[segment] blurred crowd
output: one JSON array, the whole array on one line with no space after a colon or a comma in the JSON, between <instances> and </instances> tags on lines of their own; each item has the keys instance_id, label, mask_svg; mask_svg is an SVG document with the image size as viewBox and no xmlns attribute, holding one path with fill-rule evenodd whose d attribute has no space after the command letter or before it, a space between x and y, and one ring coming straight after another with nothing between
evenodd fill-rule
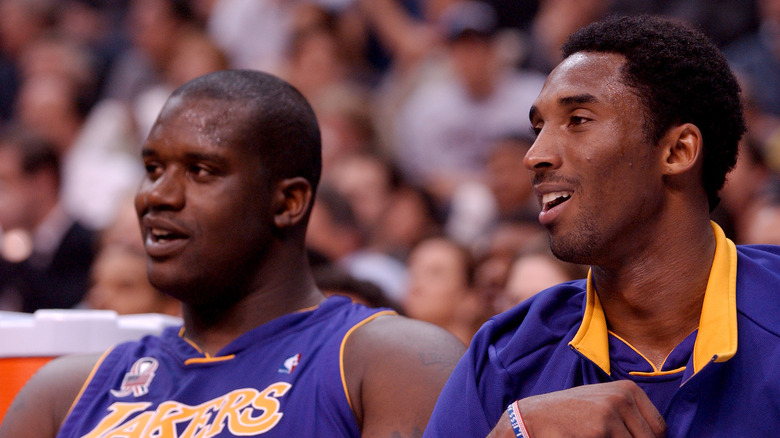
<instances>
[{"instance_id":1,"label":"blurred crowd","mask_svg":"<svg viewBox=\"0 0 780 438\"><path fill-rule=\"evenodd\" d=\"M467 343L483 321L549 286L585 276L588 268L559 262L551 254L536 218L539 208L522 160L533 141L527 114L548 73L561 59L557 48L572 31L604 15L650 13L676 17L703 29L722 49L742 82L749 127L737 164L712 215L736 243L780 243L780 0L307 0L0 0L0 309L30 312L40 308L88 307L127 313L154 312L177 314L177 303L154 289L146 280L143 249L131 199L144 172L138 150L169 93L187 80L223 68L250 68L272 72L296 86L311 102L320 123L323 142L323 176L307 235L311 263L320 287L328 293L346 294L369 305L394 307L406 315L441 325Z\"/></svg>"}]
</instances>

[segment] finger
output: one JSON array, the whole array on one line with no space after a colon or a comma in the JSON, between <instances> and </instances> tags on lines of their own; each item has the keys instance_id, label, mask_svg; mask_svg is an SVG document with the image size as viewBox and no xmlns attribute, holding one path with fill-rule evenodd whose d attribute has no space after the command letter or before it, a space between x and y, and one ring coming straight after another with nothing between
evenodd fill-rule
<instances>
[{"instance_id":1,"label":"finger","mask_svg":"<svg viewBox=\"0 0 780 438\"><path fill-rule=\"evenodd\" d=\"M636 413L635 416L626 417L632 419L631 423L627 422L627 426L634 436L665 437L666 425L665 420L661 414L643 390L637 385L632 385L632 393L634 397ZM641 436L636 434L641 432Z\"/></svg>"}]
</instances>

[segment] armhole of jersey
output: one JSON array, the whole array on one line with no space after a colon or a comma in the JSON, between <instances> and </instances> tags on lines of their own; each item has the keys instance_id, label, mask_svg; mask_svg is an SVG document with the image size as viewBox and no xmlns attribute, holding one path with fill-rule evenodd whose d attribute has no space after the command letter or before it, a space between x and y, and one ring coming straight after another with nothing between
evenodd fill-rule
<instances>
[{"instance_id":1,"label":"armhole of jersey","mask_svg":"<svg viewBox=\"0 0 780 438\"><path fill-rule=\"evenodd\" d=\"M386 315L397 315L397 312L390 310L378 312L357 323L347 331L342 340L339 353L339 366L341 379L344 392L350 409L354 412L354 411L346 380L344 368L344 356L345 346L348 339L355 330L378 317Z\"/></svg>"},{"instance_id":2,"label":"armhole of jersey","mask_svg":"<svg viewBox=\"0 0 780 438\"><path fill-rule=\"evenodd\" d=\"M99 368L102 364L104 360L114 349L114 347L111 347L102 354L93 367L90 373L86 379L80 390L63 419L63 423L70 415L76 405L77 404Z\"/></svg>"}]
</instances>

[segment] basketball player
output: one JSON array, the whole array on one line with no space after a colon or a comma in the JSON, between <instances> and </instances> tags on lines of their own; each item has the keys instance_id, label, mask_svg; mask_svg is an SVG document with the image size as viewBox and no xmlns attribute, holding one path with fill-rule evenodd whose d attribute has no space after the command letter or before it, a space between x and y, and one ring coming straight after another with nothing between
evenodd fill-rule
<instances>
[{"instance_id":1,"label":"basketball player","mask_svg":"<svg viewBox=\"0 0 780 438\"><path fill-rule=\"evenodd\" d=\"M150 281L154 286L182 301L184 324L153 337L115 347L100 357L65 357L49 363L22 390L7 414L0 437L96 437L349 436L421 436L439 392L462 352L462 345L444 330L385 311L358 306L339 296L326 299L314 285L306 260L304 235L320 172L320 139L316 118L304 98L286 82L261 72L223 71L200 77L180 87L168 100L141 151L147 173L135 201L143 233Z\"/></svg>"},{"instance_id":2,"label":"basketball player","mask_svg":"<svg viewBox=\"0 0 780 438\"><path fill-rule=\"evenodd\" d=\"M780 248L769 246L735 246L709 217L727 173L735 165L738 141L745 130L737 81L720 53L704 36L678 23L651 17L614 18L587 26L571 36L563 46L564 60L554 69L529 113L537 138L524 158L542 208L538 219L548 230L552 252L563 260L592 266L588 278L551 287L482 326L443 390L425 436L559 437L738 436L775 436L780 424L780 318Z\"/></svg>"}]
</instances>

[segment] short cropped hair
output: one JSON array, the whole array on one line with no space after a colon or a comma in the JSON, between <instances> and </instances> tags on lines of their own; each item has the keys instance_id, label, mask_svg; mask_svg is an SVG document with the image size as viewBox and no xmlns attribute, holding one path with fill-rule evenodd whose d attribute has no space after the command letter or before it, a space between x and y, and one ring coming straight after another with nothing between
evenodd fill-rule
<instances>
[{"instance_id":1,"label":"short cropped hair","mask_svg":"<svg viewBox=\"0 0 780 438\"><path fill-rule=\"evenodd\" d=\"M709 39L700 32L678 22L658 17L643 15L628 17L611 17L584 27L570 36L561 48L564 58L578 52L599 52L620 54L626 59L622 72L624 83L637 91L646 111L645 134L655 145L671 127L684 123L692 123L701 130L703 138L703 184L712 210L719 201L717 194L724 184L726 175L736 163L739 140L746 131L739 86L724 57Z\"/></svg>"},{"instance_id":2,"label":"short cropped hair","mask_svg":"<svg viewBox=\"0 0 780 438\"><path fill-rule=\"evenodd\" d=\"M263 167L272 181L295 177L305 177L315 191L320 178L322 162L320 130L313 109L301 93L290 84L270 74L251 70L223 70L202 76L184 84L173 93L171 98L179 96L185 99L208 99L227 102L239 109L241 116L232 120L236 125L231 127L237 134L237 140L240 145L258 153Z\"/></svg>"}]
</instances>

